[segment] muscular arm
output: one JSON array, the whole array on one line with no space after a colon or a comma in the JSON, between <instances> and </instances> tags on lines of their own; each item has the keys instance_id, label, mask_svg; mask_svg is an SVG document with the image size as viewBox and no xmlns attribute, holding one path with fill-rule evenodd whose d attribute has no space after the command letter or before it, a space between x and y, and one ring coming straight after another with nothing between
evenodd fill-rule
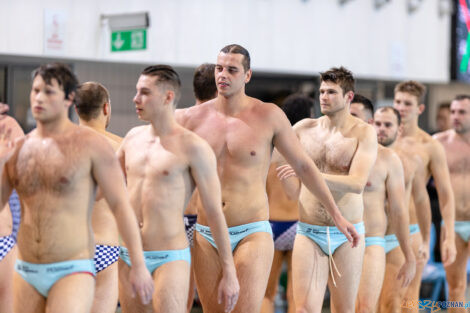
<instances>
[{"instance_id":1,"label":"muscular arm","mask_svg":"<svg viewBox=\"0 0 470 313\"><path fill-rule=\"evenodd\" d=\"M15 148L15 146L11 144L17 141L16 139L24 137L24 133L22 129L15 119L6 115L0 122L0 136L3 140L0 144L2 147L8 149L1 152L6 152L5 157L9 157L6 160L11 156ZM0 162L1 178L1 203L0 212L5 208L5 205L8 201L13 189L9 181L8 175L6 167L6 161ZM11 143L7 142L11 141Z\"/></svg>"},{"instance_id":2,"label":"muscular arm","mask_svg":"<svg viewBox=\"0 0 470 313\"><path fill-rule=\"evenodd\" d=\"M223 296L225 299L226 309L232 310L238 296L239 287L229 239L227 226L221 205L221 188L217 172L217 165L215 156L211 148L206 142L199 138L193 142L188 144L189 148L188 154L189 158L192 176L198 189L200 198L207 217L207 220L215 241L217 248L220 262L222 267L223 275L219 288L219 292L218 299L220 304Z\"/></svg>"},{"instance_id":3,"label":"muscular arm","mask_svg":"<svg viewBox=\"0 0 470 313\"><path fill-rule=\"evenodd\" d=\"M224 270L234 269L233 257L232 256L227 226L221 205L221 188L217 173L216 162L215 156L210 147L203 140L198 140L198 144L193 144L188 154L190 158L191 173L196 183L199 193L200 198L207 216L208 222L214 237L218 250L221 263Z\"/></svg>"},{"instance_id":4,"label":"muscular arm","mask_svg":"<svg viewBox=\"0 0 470 313\"><path fill-rule=\"evenodd\" d=\"M132 265L129 280L133 287L133 291L139 293L142 303L147 304L151 299L153 291L153 282L144 262L143 255L142 244L136 217L130 203L125 186L123 174L119 166L119 163L112 148L104 138L97 137L92 150L92 170L93 176L109 206L115 217L119 232L128 249Z\"/></svg>"},{"instance_id":5,"label":"muscular arm","mask_svg":"<svg viewBox=\"0 0 470 313\"><path fill-rule=\"evenodd\" d=\"M426 187L426 178L423 166L420 164L417 169L412 182L412 188L411 192L413 201L415 206L417 219L421 234L423 239L423 243L427 246L429 245L430 235L430 228L432 220L430 202Z\"/></svg>"},{"instance_id":6,"label":"muscular arm","mask_svg":"<svg viewBox=\"0 0 470 313\"><path fill-rule=\"evenodd\" d=\"M449 265L454 262L456 254L454 226L455 218L455 207L454 196L451 185L445 152L441 144L437 140L433 139L433 146L431 152L431 160L430 165L431 173L434 178L438 195L439 206L441 215L445 225L445 231L441 248L441 254L444 265L445 266Z\"/></svg>"},{"instance_id":7,"label":"muscular arm","mask_svg":"<svg viewBox=\"0 0 470 313\"><path fill-rule=\"evenodd\" d=\"M377 140L375 131L368 125L366 125L365 129L361 131L362 133L359 137L358 147L351 163L348 175L335 175L322 173L323 177L326 181L329 188L336 191L354 193L362 193L367 182L368 177L377 157Z\"/></svg>"},{"instance_id":8,"label":"muscular arm","mask_svg":"<svg viewBox=\"0 0 470 313\"><path fill-rule=\"evenodd\" d=\"M137 222L135 215L131 206L127 195L127 191L125 187L123 175L118 162L114 155L112 148L106 141L100 139L101 147L94 147L96 152L93 161L93 174L96 181L111 210L115 216L120 235L128 248L133 265L144 265L142 250L142 245Z\"/></svg>"},{"instance_id":9,"label":"muscular arm","mask_svg":"<svg viewBox=\"0 0 470 313\"><path fill-rule=\"evenodd\" d=\"M386 181L386 188L388 207L388 217L393 230L394 230L403 252L406 260L414 260L414 255L410 244L409 227L409 216L407 206L404 200L405 191L403 166L399 158L396 154L392 154L388 161L388 177Z\"/></svg>"}]
</instances>

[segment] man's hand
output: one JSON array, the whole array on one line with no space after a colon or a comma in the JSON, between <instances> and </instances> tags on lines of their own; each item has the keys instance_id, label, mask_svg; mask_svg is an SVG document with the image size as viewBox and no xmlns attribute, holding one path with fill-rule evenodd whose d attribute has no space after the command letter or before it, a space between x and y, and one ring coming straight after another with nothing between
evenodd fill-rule
<instances>
[{"instance_id":1,"label":"man's hand","mask_svg":"<svg viewBox=\"0 0 470 313\"><path fill-rule=\"evenodd\" d=\"M417 261L420 264L425 264L428 262L429 256L429 243L424 241L420 246L418 250Z\"/></svg>"},{"instance_id":2,"label":"man's hand","mask_svg":"<svg viewBox=\"0 0 470 313\"><path fill-rule=\"evenodd\" d=\"M138 294L143 304L149 304L152 299L154 289L153 282L152 278L149 272L145 266L136 266L132 265L129 274L129 281L131 285L132 295L131 293L132 299Z\"/></svg>"},{"instance_id":3,"label":"man's hand","mask_svg":"<svg viewBox=\"0 0 470 313\"><path fill-rule=\"evenodd\" d=\"M450 265L455 261L456 255L456 249L455 242L453 237L449 238L442 241L441 248L441 257L443 264L444 268Z\"/></svg>"},{"instance_id":4,"label":"man's hand","mask_svg":"<svg viewBox=\"0 0 470 313\"><path fill-rule=\"evenodd\" d=\"M280 179L278 180L283 180L293 176L296 177L298 177L297 176L295 172L290 165L286 164L287 165L283 165L276 168L277 176Z\"/></svg>"},{"instance_id":5,"label":"man's hand","mask_svg":"<svg viewBox=\"0 0 470 313\"><path fill-rule=\"evenodd\" d=\"M239 294L239 285L235 270L228 272L224 272L218 288L218 303L221 304L223 300L225 305L224 308L225 312L231 312L234 308L237 302Z\"/></svg>"},{"instance_id":6,"label":"man's hand","mask_svg":"<svg viewBox=\"0 0 470 313\"><path fill-rule=\"evenodd\" d=\"M7 129L5 125L1 125L0 128L0 162L1 164L5 164L10 158L12 156L15 149L15 143L11 138L12 129L10 128Z\"/></svg>"},{"instance_id":7,"label":"man's hand","mask_svg":"<svg viewBox=\"0 0 470 313\"><path fill-rule=\"evenodd\" d=\"M397 278L398 280L403 279L401 287L404 288L408 286L411 282L415 275L416 269L416 261L414 257L412 258L414 259L406 260L405 261L405 262L400 269L399 274L398 272Z\"/></svg>"},{"instance_id":8,"label":"man's hand","mask_svg":"<svg viewBox=\"0 0 470 313\"><path fill-rule=\"evenodd\" d=\"M360 236L354 226L354 225L349 222L341 215L337 216L339 217L333 218L333 219L337 228L347 237L348 241L352 243L352 247L356 247L358 245L360 238Z\"/></svg>"},{"instance_id":9,"label":"man's hand","mask_svg":"<svg viewBox=\"0 0 470 313\"><path fill-rule=\"evenodd\" d=\"M9 106L7 104L0 102L0 120L4 119L6 116L6 114L9 110Z\"/></svg>"}]
</instances>

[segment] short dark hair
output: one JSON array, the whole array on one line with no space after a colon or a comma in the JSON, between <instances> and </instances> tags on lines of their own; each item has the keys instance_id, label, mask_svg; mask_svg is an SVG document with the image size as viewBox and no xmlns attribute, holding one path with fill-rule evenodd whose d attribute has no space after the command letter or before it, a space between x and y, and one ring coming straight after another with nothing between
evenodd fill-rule
<instances>
[{"instance_id":1,"label":"short dark hair","mask_svg":"<svg viewBox=\"0 0 470 313\"><path fill-rule=\"evenodd\" d=\"M457 101L466 100L470 100L470 95L466 94L460 94L458 95L453 99Z\"/></svg>"},{"instance_id":2,"label":"short dark hair","mask_svg":"<svg viewBox=\"0 0 470 313\"><path fill-rule=\"evenodd\" d=\"M409 81L405 81L400 83L396 85L394 89L394 93L401 92L409 93L410 94L416 96L419 102L418 105L424 102L424 97L426 93L426 87L422 84L416 81L411 80Z\"/></svg>"},{"instance_id":3,"label":"short dark hair","mask_svg":"<svg viewBox=\"0 0 470 313\"><path fill-rule=\"evenodd\" d=\"M313 99L307 96L300 94L292 94L285 98L285 99L282 103L281 107L284 112L292 125L296 124L300 120L311 117L311 109L314 103Z\"/></svg>"},{"instance_id":4,"label":"short dark hair","mask_svg":"<svg viewBox=\"0 0 470 313\"><path fill-rule=\"evenodd\" d=\"M438 110L445 109L450 110L450 104L452 103L448 102L444 102L440 104L438 108ZM470 95L469 98L470 100Z\"/></svg>"},{"instance_id":5,"label":"short dark hair","mask_svg":"<svg viewBox=\"0 0 470 313\"><path fill-rule=\"evenodd\" d=\"M110 102L108 90L101 84L96 82L87 82L82 84L78 87L77 92L75 99L75 103L79 117L86 121L89 121L98 117L101 109L103 108L104 104Z\"/></svg>"},{"instance_id":6,"label":"short dark hair","mask_svg":"<svg viewBox=\"0 0 470 313\"><path fill-rule=\"evenodd\" d=\"M76 77L71 70L69 66L63 63L48 63L50 64L45 64L34 70L32 74L33 81L38 75L42 77L46 84L51 85L52 79L56 79L58 84L63 90L65 95L65 99L69 98L70 94L76 91L78 85L78 81Z\"/></svg>"},{"instance_id":7,"label":"short dark hair","mask_svg":"<svg viewBox=\"0 0 470 313\"><path fill-rule=\"evenodd\" d=\"M154 65L146 67L142 72L141 75L158 77L156 78L157 85L166 85L166 87L172 89L175 94L174 106L176 106L177 102L179 101L180 95L181 82L179 76L175 70L171 66L167 65Z\"/></svg>"},{"instance_id":8,"label":"short dark hair","mask_svg":"<svg viewBox=\"0 0 470 313\"><path fill-rule=\"evenodd\" d=\"M332 68L327 71L320 74L320 82L332 82L339 85L343 91L343 95L350 91L354 92L355 88L355 80L351 71L342 66L338 68Z\"/></svg>"},{"instance_id":9,"label":"short dark hair","mask_svg":"<svg viewBox=\"0 0 470 313\"><path fill-rule=\"evenodd\" d=\"M217 87L215 81L215 77L214 73L215 69L215 64L205 63L196 68L193 79L193 88L196 99L203 102L213 99L217 93Z\"/></svg>"},{"instance_id":10,"label":"short dark hair","mask_svg":"<svg viewBox=\"0 0 470 313\"><path fill-rule=\"evenodd\" d=\"M359 94L355 94L351 103L361 103L364 107L364 109L368 111L372 117L374 113L374 107L371 101L367 98L366 97Z\"/></svg>"},{"instance_id":11,"label":"short dark hair","mask_svg":"<svg viewBox=\"0 0 470 313\"><path fill-rule=\"evenodd\" d=\"M249 52L245 48L240 45L236 44L231 44L222 48L222 49L219 51L227 54L230 53L237 54L241 54L244 56L242 62L245 72L249 70L250 68L250 63L251 61Z\"/></svg>"},{"instance_id":12,"label":"short dark hair","mask_svg":"<svg viewBox=\"0 0 470 313\"><path fill-rule=\"evenodd\" d=\"M394 107L390 106L384 106L379 108L378 107L377 111L391 111L396 115L398 126L401 125L401 117L398 111Z\"/></svg>"}]
</instances>

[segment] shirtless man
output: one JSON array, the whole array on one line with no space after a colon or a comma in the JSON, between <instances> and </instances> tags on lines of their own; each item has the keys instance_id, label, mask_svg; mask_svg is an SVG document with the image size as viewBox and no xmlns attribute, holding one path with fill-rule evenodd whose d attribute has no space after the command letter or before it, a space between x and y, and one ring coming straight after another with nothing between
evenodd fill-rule
<instances>
[{"instance_id":1,"label":"shirtless man","mask_svg":"<svg viewBox=\"0 0 470 313\"><path fill-rule=\"evenodd\" d=\"M91 313L115 313L118 300L118 273L117 262L119 255L119 235L117 230L117 226L110 210L105 200L101 198L95 202L92 214L92 227L94 232L95 244L95 252L94 259L96 271L96 279L94 300ZM90 128L102 135L109 143L116 152L123 138L106 131L111 115L111 106L109 94L106 88L101 84L94 82L88 82L83 84L78 88L75 100L75 107L79 117L79 124Z\"/></svg>"},{"instance_id":2,"label":"shirtless man","mask_svg":"<svg viewBox=\"0 0 470 313\"><path fill-rule=\"evenodd\" d=\"M156 65L145 68L136 85L137 92L134 98L138 118L151 124L133 128L126 136L118 153L122 168L125 170L131 199L140 226L146 264L153 276L155 287L152 306L143 307L129 296L127 274L130 264L126 247L122 247L119 260L120 298L123 312L153 312L186 313L191 257L182 216L196 185L203 205L201 212L207 217L216 241L221 250L217 260L223 268L223 274L219 277L218 288L211 296L223 306L225 312L231 312L237 301L239 288L230 247L227 229L220 202L220 185L217 175L215 157L209 145L201 138L177 124L172 114L180 94L180 80L177 74L170 66Z\"/></svg>"},{"instance_id":3,"label":"shirtless man","mask_svg":"<svg viewBox=\"0 0 470 313\"><path fill-rule=\"evenodd\" d=\"M470 178L470 95L459 95L451 102L451 115L452 129L436 134L434 138L441 142L445 149L455 200L456 209L455 216L455 243L457 252L455 262L445 267L447 280L449 287L449 301L465 301L465 292L467 284L467 278L466 271L469 254L470 226L470 200L468 196L468 182ZM448 308L448 312L465 312L464 308Z\"/></svg>"},{"instance_id":4,"label":"shirtless man","mask_svg":"<svg viewBox=\"0 0 470 313\"><path fill-rule=\"evenodd\" d=\"M266 179L270 163L271 155L274 146L283 155L306 185L322 202L338 227L356 246L359 237L353 226L342 216L316 166L302 149L288 120L280 108L273 104L265 103L245 95L245 84L249 82L252 75L249 52L244 48L235 44L224 47L218 54L215 73L218 92L218 97L201 105L189 108L180 120L180 124L193 131L208 141L217 156L218 171L222 187L222 196L221 200L230 235L235 264L240 285L240 297L234 312L259 312L266 288L273 256L273 245L266 192ZM223 310L213 296L216 291L214 286L221 274L221 268L218 263L217 250L207 226L208 217L203 213L198 215L196 230L194 258L196 281L204 312L219 312Z\"/></svg>"},{"instance_id":5,"label":"shirtless man","mask_svg":"<svg viewBox=\"0 0 470 313\"><path fill-rule=\"evenodd\" d=\"M411 248L408 232L408 209L403 196L405 192L403 166L397 154L388 148L396 139L400 122L399 113L391 107L379 108L373 117L373 104L366 98L356 94L353 99L350 108L351 114L368 123L373 125L377 133L379 143L376 161L370 175L364 191L364 204L365 250L362 272L356 304L356 312L365 313L377 311L377 305L381 290L385 271L385 241L384 237L388 224L395 230L406 260L400 268L397 279L402 280L402 287L408 286L415 273L415 258ZM388 205L386 210L385 205L386 201Z\"/></svg>"},{"instance_id":6,"label":"shirtless man","mask_svg":"<svg viewBox=\"0 0 470 313\"><path fill-rule=\"evenodd\" d=\"M217 88L215 82L214 69L215 71L215 64L205 63L196 68L193 78L193 89L196 101L195 106L214 98L217 96ZM196 189L190 199L184 215L184 221L189 244L190 242L191 255L193 255L194 239L193 241L195 225L197 221L197 217L199 197ZM188 300L187 309L187 313L190 313L193 305L196 288L195 284L194 275L193 263L192 261L190 272L190 280ZM175 118L178 119L178 116L184 113L186 109L177 109L175 112Z\"/></svg>"},{"instance_id":7,"label":"shirtless man","mask_svg":"<svg viewBox=\"0 0 470 313\"><path fill-rule=\"evenodd\" d=\"M298 199L290 199L285 192L281 183L277 175L276 168L282 164L273 157L268 174L266 187L267 191L269 206L269 219L273 233L274 241L274 255L270 274L261 312L264 313L274 313L275 310L274 303L277 293L282 266L284 261L287 263L287 285L286 296L288 304L288 313L294 313L295 309L292 286L292 253L297 226L298 216ZM281 107L292 125L303 119L311 117L311 109L314 103L312 98L298 94L294 94L287 97L284 101Z\"/></svg>"},{"instance_id":8,"label":"shirtless man","mask_svg":"<svg viewBox=\"0 0 470 313\"><path fill-rule=\"evenodd\" d=\"M16 259L16 242L17 228L19 221L19 210L18 206L19 202L15 201L16 205L10 205L14 196L17 200L16 192L11 198L7 206L0 214L0 277L3 277L0 280L0 307L2 313L13 313L13 285L12 287L14 268L14 263ZM2 115L0 121L0 128L11 129L11 136L12 140L25 136L24 135L23 131L18 123L11 117L6 115Z\"/></svg>"},{"instance_id":9,"label":"shirtless man","mask_svg":"<svg viewBox=\"0 0 470 313\"><path fill-rule=\"evenodd\" d=\"M318 166L330 189L337 204L347 220L353 223L361 237L358 248L354 249L348 244L343 244L348 241L334 225L333 221L317 197L301 186L295 177L287 179L286 173L288 169L282 170L278 173L288 190L296 190L292 186L297 186L296 194L300 192L300 216L293 254L293 283L295 304L298 312L320 312L327 283L330 291L332 312L354 312L356 298L361 274L364 251L363 199L362 194L377 154L377 141L374 129L369 125L351 115L348 108L354 96L354 79L352 73L343 67L331 69L321 74L320 97L321 112L325 115L317 119L306 119L296 124L294 128L305 150Z\"/></svg>"},{"instance_id":10,"label":"shirtless man","mask_svg":"<svg viewBox=\"0 0 470 313\"><path fill-rule=\"evenodd\" d=\"M434 178L439 198L440 210L445 226L441 248L442 263L446 266L453 264L456 255L454 227L455 214L454 199L447 166L445 152L441 144L418 127L418 118L425 108L423 102L425 87L420 83L413 81L407 81L399 84L395 87L394 106L399 112L402 120L402 128L394 146L394 150L409 154L420 156L422 164L420 171L424 173L427 182L431 174ZM430 202L425 187L413 193L409 208L410 212L410 231L414 253L418 258L416 274L405 295L405 301L412 300L416 302L419 298L419 292L421 281L422 271L429 255L429 235L431 220L430 208L426 209L417 208L414 197L418 195L427 195L423 201ZM418 312L417 306L413 311ZM404 165L406 176L407 169Z\"/></svg>"},{"instance_id":11,"label":"shirtless man","mask_svg":"<svg viewBox=\"0 0 470 313\"><path fill-rule=\"evenodd\" d=\"M38 127L25 137L12 142L3 128L0 134L0 159L2 163L1 199L3 207L14 187L17 191L22 205L22 218L18 234L18 257L14 279L14 309L18 312L89 312L93 301L95 268L93 258L95 248L91 226L91 213L95 196L95 190L98 185L115 215L122 238L129 245L135 266L130 274L130 279L143 302L149 302L153 290L149 273L145 268L137 223L126 194L122 172L111 148L104 138L90 130L73 124L68 117L68 110L74 99L77 82L75 77L67 66L58 63L41 66L34 71L32 88L30 96L31 110Z\"/></svg>"}]
</instances>

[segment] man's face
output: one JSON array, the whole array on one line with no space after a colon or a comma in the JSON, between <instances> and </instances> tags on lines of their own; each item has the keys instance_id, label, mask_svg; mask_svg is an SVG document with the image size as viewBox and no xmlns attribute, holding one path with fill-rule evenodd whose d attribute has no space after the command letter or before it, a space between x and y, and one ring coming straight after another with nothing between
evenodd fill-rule
<instances>
[{"instance_id":1,"label":"man's face","mask_svg":"<svg viewBox=\"0 0 470 313\"><path fill-rule=\"evenodd\" d=\"M347 103L353 98L353 93L349 92L344 95L342 88L338 84L328 81L322 81L320 87L320 106L322 114L331 115L346 108Z\"/></svg>"},{"instance_id":2,"label":"man's face","mask_svg":"<svg viewBox=\"0 0 470 313\"><path fill-rule=\"evenodd\" d=\"M374 115L374 120L373 124L377 134L377 139L380 144L384 146L388 146L394 143L396 139L398 132L398 121L396 115L390 110L382 110L378 109Z\"/></svg>"},{"instance_id":3,"label":"man's face","mask_svg":"<svg viewBox=\"0 0 470 313\"><path fill-rule=\"evenodd\" d=\"M417 97L409 93L405 92L396 92L394 98L393 106L400 114L403 123L407 123L412 121L417 120L422 111L420 107L419 101Z\"/></svg>"},{"instance_id":4,"label":"man's face","mask_svg":"<svg viewBox=\"0 0 470 313\"><path fill-rule=\"evenodd\" d=\"M366 112L362 103L353 102L350 106L350 114L358 118L367 123L368 123L369 118L367 113Z\"/></svg>"},{"instance_id":5,"label":"man's face","mask_svg":"<svg viewBox=\"0 0 470 313\"><path fill-rule=\"evenodd\" d=\"M470 131L470 99L464 99L462 100L456 100L452 101L451 106L451 118L452 126L456 133L465 134Z\"/></svg>"},{"instance_id":6,"label":"man's face","mask_svg":"<svg viewBox=\"0 0 470 313\"><path fill-rule=\"evenodd\" d=\"M144 121L150 121L154 115L159 113L163 108L166 101L165 92L164 93L160 87L156 85L156 81L157 77L153 76L141 75L138 80L136 87L136 94L133 100L134 101L138 118Z\"/></svg>"},{"instance_id":7,"label":"man's face","mask_svg":"<svg viewBox=\"0 0 470 313\"><path fill-rule=\"evenodd\" d=\"M50 84L47 84L41 76L37 75L33 81L32 88L30 94L30 103L32 114L36 121L46 123L55 120L63 115L67 116L68 109L72 102L71 100L65 98L64 90L59 85L56 79L51 79Z\"/></svg>"},{"instance_id":8,"label":"man's face","mask_svg":"<svg viewBox=\"0 0 470 313\"><path fill-rule=\"evenodd\" d=\"M242 62L244 57L242 54L234 53L226 53L220 52L217 58L217 61L215 69L215 78L217 86L218 93L223 96L228 97L244 89L245 84L248 83L251 77L251 70L245 71L243 67Z\"/></svg>"},{"instance_id":9,"label":"man's face","mask_svg":"<svg viewBox=\"0 0 470 313\"><path fill-rule=\"evenodd\" d=\"M450 109L445 107L439 109L437 114L436 116L436 120L437 130L441 132L447 130L451 128Z\"/></svg>"}]
</instances>

